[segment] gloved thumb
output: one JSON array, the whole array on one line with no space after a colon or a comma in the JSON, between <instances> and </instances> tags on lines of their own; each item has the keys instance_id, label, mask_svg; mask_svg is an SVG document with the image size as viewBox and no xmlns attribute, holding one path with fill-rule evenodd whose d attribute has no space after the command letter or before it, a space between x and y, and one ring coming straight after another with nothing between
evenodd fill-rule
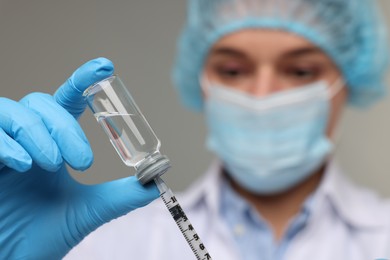
<instances>
[{"instance_id":1,"label":"gloved thumb","mask_svg":"<svg viewBox=\"0 0 390 260\"><path fill-rule=\"evenodd\" d=\"M130 177L92 186L94 196L93 207L95 210L92 215L99 216L99 218L104 223L124 215L133 210L148 204L159 196L159 192L157 187L153 181L143 186L134 175ZM96 223L99 225L103 223Z\"/></svg>"},{"instance_id":2,"label":"gloved thumb","mask_svg":"<svg viewBox=\"0 0 390 260\"><path fill-rule=\"evenodd\" d=\"M66 109L69 113L73 115L76 119L82 114L86 107L86 103L82 95L85 89L91 85L108 77L112 75L114 70L114 66L112 62L105 58L97 58L86 63L78 68L64 84L55 92L54 97L57 103Z\"/></svg>"}]
</instances>

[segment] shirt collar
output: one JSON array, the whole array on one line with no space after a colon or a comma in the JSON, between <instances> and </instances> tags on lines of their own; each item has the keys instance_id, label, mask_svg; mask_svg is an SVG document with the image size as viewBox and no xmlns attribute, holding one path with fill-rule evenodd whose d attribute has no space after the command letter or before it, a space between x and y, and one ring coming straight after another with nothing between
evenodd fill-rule
<instances>
[{"instance_id":1,"label":"shirt collar","mask_svg":"<svg viewBox=\"0 0 390 260\"><path fill-rule=\"evenodd\" d=\"M310 212L311 218L323 218L324 214L328 213L335 214L345 222L346 224L355 228L383 228L384 223L388 222L386 219L387 215L376 214L376 211L381 208L380 203L380 199L373 193L354 184L346 177L341 172L334 160L330 160L326 168L325 173L320 185L314 193L308 198L303 206L303 210ZM216 159L211 165L204 176L192 185L191 185L183 199L183 203L189 207L195 207L204 204L212 215L218 216L221 203L221 190L223 186L223 177L221 171L221 162Z\"/></svg>"},{"instance_id":2,"label":"shirt collar","mask_svg":"<svg viewBox=\"0 0 390 260\"><path fill-rule=\"evenodd\" d=\"M222 168L222 163L217 159L212 162L212 163L204 175L190 186L186 191L184 195L181 199L184 206L189 208L195 210L200 206L206 206L211 215L209 217L216 217L221 214L220 209L223 202L221 196L223 196L223 192L222 190L226 184L221 170ZM308 198L305 202L302 208L302 213L309 214L313 205L313 198ZM248 210L248 203L241 203L241 211Z\"/></svg>"}]
</instances>

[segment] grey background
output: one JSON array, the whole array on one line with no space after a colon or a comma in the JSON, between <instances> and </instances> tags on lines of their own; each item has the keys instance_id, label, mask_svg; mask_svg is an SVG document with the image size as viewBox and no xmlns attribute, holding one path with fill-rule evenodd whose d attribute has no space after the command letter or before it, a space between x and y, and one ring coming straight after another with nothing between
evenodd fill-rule
<instances>
[{"instance_id":1,"label":"grey background","mask_svg":"<svg viewBox=\"0 0 390 260\"><path fill-rule=\"evenodd\" d=\"M44 92L53 93L79 65L93 58L101 56L107 57L115 63L116 71L127 85L137 103L162 142L162 152L170 157L174 167L166 174L166 180L174 190L182 190L203 173L214 157L204 149L204 142L206 134L202 115L189 112L182 108L170 80L171 67L175 51L176 38L184 21L186 8L184 0L171 0L157 1L145 0L133 1L117 0L113 1L73 0L63 1L41 0L32 1L10 0L0 0L0 25L1 89L0 96L18 100L30 92ZM348 175L363 185L376 189L383 195L390 196L390 116L390 98L388 97L368 111L359 111L348 108L342 121L343 135L337 149L336 156ZM92 145L95 155L95 163L90 169L82 173L72 171L73 175L84 183L94 183L131 174L132 170L124 166L91 113L87 111L81 119L81 123ZM390 1L380 1L386 16L390 16Z\"/></svg>"}]
</instances>

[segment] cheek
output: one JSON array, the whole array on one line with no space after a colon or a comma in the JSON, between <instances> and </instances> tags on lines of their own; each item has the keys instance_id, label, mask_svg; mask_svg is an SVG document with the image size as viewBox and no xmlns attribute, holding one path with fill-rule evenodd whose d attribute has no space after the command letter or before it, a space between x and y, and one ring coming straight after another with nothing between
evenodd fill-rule
<instances>
[{"instance_id":1,"label":"cheek","mask_svg":"<svg viewBox=\"0 0 390 260\"><path fill-rule=\"evenodd\" d=\"M328 138L330 138L334 137L335 131L342 114L346 102L347 96L347 88L344 87L332 100L330 104L331 105L330 109L329 118L326 134Z\"/></svg>"}]
</instances>

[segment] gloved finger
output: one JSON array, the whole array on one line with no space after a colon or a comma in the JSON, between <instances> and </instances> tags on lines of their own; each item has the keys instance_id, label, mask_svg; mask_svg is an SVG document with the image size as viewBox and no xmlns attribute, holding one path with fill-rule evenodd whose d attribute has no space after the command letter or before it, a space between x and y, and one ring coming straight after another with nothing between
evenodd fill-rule
<instances>
[{"instance_id":1,"label":"gloved finger","mask_svg":"<svg viewBox=\"0 0 390 260\"><path fill-rule=\"evenodd\" d=\"M86 63L77 69L65 83L58 89L54 95L56 102L66 109L72 115L77 119L83 112L85 110L86 104L82 95L85 89L93 84L106 78L112 75L114 70L114 66L112 62L105 58L97 58Z\"/></svg>"},{"instance_id":2,"label":"gloved finger","mask_svg":"<svg viewBox=\"0 0 390 260\"><path fill-rule=\"evenodd\" d=\"M20 102L30 110L36 113L41 119L56 143L65 161L73 168L77 170L84 170L91 166L93 159L93 154L91 148L87 139L76 119L57 103L51 95L42 93L33 93L24 97Z\"/></svg>"},{"instance_id":3,"label":"gloved finger","mask_svg":"<svg viewBox=\"0 0 390 260\"><path fill-rule=\"evenodd\" d=\"M93 202L97 203L94 206L99 216L106 222L123 215L137 208L142 207L148 204L159 196L159 192L154 182L151 182L145 185L140 184L140 183L135 176L130 176L132 177L125 178L94 186L93 189L96 189L96 194L95 198L101 198Z\"/></svg>"},{"instance_id":4,"label":"gloved finger","mask_svg":"<svg viewBox=\"0 0 390 260\"><path fill-rule=\"evenodd\" d=\"M63 161L61 154L57 146L40 117L17 102L4 98L0 98L0 127L12 138L23 147L37 165L46 170L51 171L55 171L59 169ZM15 151L7 151L12 153Z\"/></svg>"},{"instance_id":5,"label":"gloved finger","mask_svg":"<svg viewBox=\"0 0 390 260\"><path fill-rule=\"evenodd\" d=\"M0 153L0 165L3 164L4 165L19 172L24 172L30 169L32 164L32 159L26 151L15 141L6 134L3 129L0 128L0 142L1 146ZM1 170L2 167L0 166Z\"/></svg>"}]
</instances>

